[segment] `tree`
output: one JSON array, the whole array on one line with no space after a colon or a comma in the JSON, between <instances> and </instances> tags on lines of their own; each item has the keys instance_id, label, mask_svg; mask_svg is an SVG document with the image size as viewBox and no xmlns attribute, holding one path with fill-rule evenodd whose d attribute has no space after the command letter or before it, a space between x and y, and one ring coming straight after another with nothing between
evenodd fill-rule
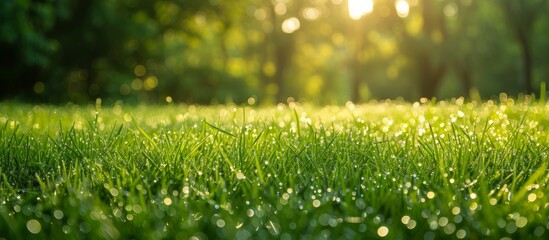
<instances>
[{"instance_id":1,"label":"tree","mask_svg":"<svg viewBox=\"0 0 549 240\"><path fill-rule=\"evenodd\" d=\"M533 93L532 79L533 65L533 34L535 25L537 21L547 10L547 0L541 0L517 1L515 0L502 0L497 1L503 10L510 30L519 45L522 57L523 72L524 90L528 94Z\"/></svg>"},{"instance_id":2,"label":"tree","mask_svg":"<svg viewBox=\"0 0 549 240\"><path fill-rule=\"evenodd\" d=\"M68 1L49 2L33 2L22 0L0 1L0 52L1 58L0 71L2 74L2 86L0 89L0 99L15 97L32 97L33 85L40 80L33 76L37 74L42 74L42 70L53 64L48 56L59 49L59 44L53 39L46 36L46 33L52 29L57 22L68 17ZM43 91L39 87L38 91Z\"/></svg>"},{"instance_id":3,"label":"tree","mask_svg":"<svg viewBox=\"0 0 549 240\"><path fill-rule=\"evenodd\" d=\"M445 52L448 42L447 20L442 11L443 2L426 0L422 1L418 1L417 5L402 9L396 9L394 1L386 1L378 2L378 8L383 10L373 12L376 19L383 19L381 23L376 25L378 30L393 37L399 47L399 52L393 57L398 58L399 55L405 56L407 63L405 67L409 68L413 74L420 97L435 97L438 89L448 69L448 61Z\"/></svg>"}]
</instances>

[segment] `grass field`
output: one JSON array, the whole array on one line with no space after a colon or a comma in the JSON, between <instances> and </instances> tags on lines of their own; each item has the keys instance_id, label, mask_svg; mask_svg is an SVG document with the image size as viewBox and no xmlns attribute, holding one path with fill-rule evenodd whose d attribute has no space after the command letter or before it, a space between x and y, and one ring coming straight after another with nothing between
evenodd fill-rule
<instances>
[{"instance_id":1,"label":"grass field","mask_svg":"<svg viewBox=\"0 0 549 240\"><path fill-rule=\"evenodd\" d=\"M37 106L0 102L0 239L264 239L269 238L292 239L543 239L549 238L549 147L549 105L503 98L499 101L465 102L461 99L435 103L380 102L356 105L317 107L305 104L293 103L269 107L167 105L163 106L124 106L120 104L109 106Z\"/></svg>"}]
</instances>

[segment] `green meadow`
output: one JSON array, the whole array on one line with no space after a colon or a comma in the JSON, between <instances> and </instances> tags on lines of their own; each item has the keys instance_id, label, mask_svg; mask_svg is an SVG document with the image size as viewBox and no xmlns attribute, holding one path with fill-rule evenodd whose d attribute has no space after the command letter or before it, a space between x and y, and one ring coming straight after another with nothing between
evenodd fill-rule
<instances>
[{"instance_id":1,"label":"green meadow","mask_svg":"<svg viewBox=\"0 0 549 240\"><path fill-rule=\"evenodd\" d=\"M359 239L549 239L549 173L548 169L549 137L549 105L529 99L517 100L502 95L497 101L466 101L462 98L439 102L423 101L412 103L393 101L372 102L359 105L348 103L344 106L318 106L294 102L269 107L231 104L212 106L184 105L158 105L126 106L120 102L112 104L49 106L5 102L0 105L0 239Z\"/></svg>"}]
</instances>

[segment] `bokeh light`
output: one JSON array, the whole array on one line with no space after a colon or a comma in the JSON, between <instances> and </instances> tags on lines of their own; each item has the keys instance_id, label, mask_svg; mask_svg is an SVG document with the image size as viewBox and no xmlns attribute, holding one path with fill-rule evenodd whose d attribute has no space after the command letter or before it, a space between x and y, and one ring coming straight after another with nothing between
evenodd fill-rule
<instances>
[{"instance_id":1,"label":"bokeh light","mask_svg":"<svg viewBox=\"0 0 549 240\"><path fill-rule=\"evenodd\" d=\"M299 19L295 17L293 17L286 19L282 24L282 31L289 34L299 30L301 25Z\"/></svg>"},{"instance_id":2,"label":"bokeh light","mask_svg":"<svg viewBox=\"0 0 549 240\"><path fill-rule=\"evenodd\" d=\"M137 65L136 67L135 65L134 71L135 75L139 77L141 77L145 75L146 71L145 67L142 65Z\"/></svg>"},{"instance_id":3,"label":"bokeh light","mask_svg":"<svg viewBox=\"0 0 549 240\"><path fill-rule=\"evenodd\" d=\"M409 15L410 7L409 3L405 0L398 0L395 2L395 6L397 13L399 17L404 18L408 16Z\"/></svg>"},{"instance_id":4,"label":"bokeh light","mask_svg":"<svg viewBox=\"0 0 549 240\"><path fill-rule=\"evenodd\" d=\"M368 14L372 12L374 8L374 1L372 0L348 0L348 7L349 15L352 19L357 20Z\"/></svg>"}]
</instances>

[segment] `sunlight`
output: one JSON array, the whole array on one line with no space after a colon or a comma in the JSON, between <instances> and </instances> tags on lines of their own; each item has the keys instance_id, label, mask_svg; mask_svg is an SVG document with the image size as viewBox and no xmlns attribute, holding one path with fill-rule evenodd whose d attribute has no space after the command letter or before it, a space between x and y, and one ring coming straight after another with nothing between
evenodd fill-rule
<instances>
[{"instance_id":1,"label":"sunlight","mask_svg":"<svg viewBox=\"0 0 549 240\"><path fill-rule=\"evenodd\" d=\"M373 0L348 0L348 8L349 14L352 19L357 20L366 15L372 12L374 7L374 4Z\"/></svg>"},{"instance_id":2,"label":"sunlight","mask_svg":"<svg viewBox=\"0 0 549 240\"><path fill-rule=\"evenodd\" d=\"M456 15L458 11L458 6L454 3L449 3L449 4L445 6L443 10L444 14L448 17L452 17Z\"/></svg>"},{"instance_id":3,"label":"sunlight","mask_svg":"<svg viewBox=\"0 0 549 240\"><path fill-rule=\"evenodd\" d=\"M296 31L300 28L300 23L299 19L295 18L296 17L292 17L287 19L282 23L282 28L283 32L288 33L292 33Z\"/></svg>"},{"instance_id":4,"label":"sunlight","mask_svg":"<svg viewBox=\"0 0 549 240\"><path fill-rule=\"evenodd\" d=\"M318 9L313 7L308 7L310 8L305 8L303 11L303 15L306 20L313 21L319 18L321 13Z\"/></svg>"},{"instance_id":5,"label":"sunlight","mask_svg":"<svg viewBox=\"0 0 549 240\"><path fill-rule=\"evenodd\" d=\"M149 76L143 83L143 88L148 91L149 91L157 87L158 83L158 81L157 77L153 76Z\"/></svg>"},{"instance_id":6,"label":"sunlight","mask_svg":"<svg viewBox=\"0 0 549 240\"><path fill-rule=\"evenodd\" d=\"M398 16L402 18L407 17L409 13L410 7L409 3L405 0L398 0L395 2L395 6Z\"/></svg>"},{"instance_id":7,"label":"sunlight","mask_svg":"<svg viewBox=\"0 0 549 240\"><path fill-rule=\"evenodd\" d=\"M286 14L287 10L287 7L285 3L284 2L280 2L275 5L275 10L276 14L281 15L282 15Z\"/></svg>"}]
</instances>

